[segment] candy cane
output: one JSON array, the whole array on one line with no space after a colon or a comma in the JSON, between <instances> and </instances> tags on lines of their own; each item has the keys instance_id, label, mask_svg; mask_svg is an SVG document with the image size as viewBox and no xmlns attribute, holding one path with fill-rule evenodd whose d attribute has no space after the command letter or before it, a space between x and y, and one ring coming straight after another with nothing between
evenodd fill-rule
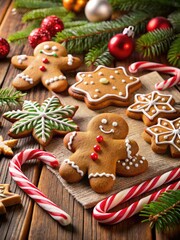
<instances>
[{"instance_id":1,"label":"candy cane","mask_svg":"<svg viewBox=\"0 0 180 240\"><path fill-rule=\"evenodd\" d=\"M50 216L61 224L66 225L70 224L71 220L70 216L51 201L33 184L29 181L29 179L23 174L21 170L21 166L25 161L33 159L37 159L40 160L50 166L55 167L59 165L59 164L55 157L50 153L37 149L27 149L15 155L10 162L9 171L12 177L20 188L33 199L34 199L39 206L49 213Z\"/></svg>"},{"instance_id":2,"label":"candy cane","mask_svg":"<svg viewBox=\"0 0 180 240\"><path fill-rule=\"evenodd\" d=\"M131 73L135 73L139 70L151 70L160 72L168 74L174 75L174 76L162 82L155 84L155 88L158 90L164 90L173 86L180 83L180 69L173 67L165 66L167 65L151 62L144 61L140 61L134 63L129 66L129 70Z\"/></svg>"},{"instance_id":3,"label":"candy cane","mask_svg":"<svg viewBox=\"0 0 180 240\"><path fill-rule=\"evenodd\" d=\"M115 224L120 222L123 220L132 216L138 212L143 208L143 205L157 199L161 193L166 191L169 190L173 190L180 189L180 181L177 182L172 184L165 188L161 189L161 190L150 195L136 202L135 202L128 207L123 209L116 212L108 213L109 210L123 202L127 201L127 200L140 195L145 192L147 192L160 186L173 180L177 180L180 176L180 168L177 168L173 170L156 177L150 180L144 181L144 182L140 184L119 192L119 193L113 195L103 200L96 205L93 211L93 215L95 219L102 223L107 224Z\"/></svg>"}]
</instances>

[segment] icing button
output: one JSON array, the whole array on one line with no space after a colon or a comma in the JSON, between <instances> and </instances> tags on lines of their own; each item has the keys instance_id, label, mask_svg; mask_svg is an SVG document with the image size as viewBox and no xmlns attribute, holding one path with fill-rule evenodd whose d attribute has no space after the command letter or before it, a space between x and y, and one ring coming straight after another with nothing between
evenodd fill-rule
<instances>
[{"instance_id":1,"label":"icing button","mask_svg":"<svg viewBox=\"0 0 180 240\"><path fill-rule=\"evenodd\" d=\"M46 64L50 62L49 61L47 58L43 58L42 61L42 62Z\"/></svg>"},{"instance_id":2,"label":"icing button","mask_svg":"<svg viewBox=\"0 0 180 240\"><path fill-rule=\"evenodd\" d=\"M98 152L101 151L101 147L98 145L94 145L94 151Z\"/></svg>"},{"instance_id":3,"label":"icing button","mask_svg":"<svg viewBox=\"0 0 180 240\"><path fill-rule=\"evenodd\" d=\"M98 159L98 154L96 153L91 153L91 155L90 156L93 161L94 161Z\"/></svg>"},{"instance_id":4,"label":"icing button","mask_svg":"<svg viewBox=\"0 0 180 240\"><path fill-rule=\"evenodd\" d=\"M109 83L109 80L106 78L102 78L98 81L101 83L105 85Z\"/></svg>"},{"instance_id":5,"label":"icing button","mask_svg":"<svg viewBox=\"0 0 180 240\"><path fill-rule=\"evenodd\" d=\"M43 72L45 72L47 70L44 66L40 66L39 69Z\"/></svg>"},{"instance_id":6,"label":"icing button","mask_svg":"<svg viewBox=\"0 0 180 240\"><path fill-rule=\"evenodd\" d=\"M103 140L103 136L99 135L96 137L97 142L99 143L103 142L104 138Z\"/></svg>"},{"instance_id":7,"label":"icing button","mask_svg":"<svg viewBox=\"0 0 180 240\"><path fill-rule=\"evenodd\" d=\"M126 166L126 170L129 170L131 168L128 166Z\"/></svg>"}]
</instances>

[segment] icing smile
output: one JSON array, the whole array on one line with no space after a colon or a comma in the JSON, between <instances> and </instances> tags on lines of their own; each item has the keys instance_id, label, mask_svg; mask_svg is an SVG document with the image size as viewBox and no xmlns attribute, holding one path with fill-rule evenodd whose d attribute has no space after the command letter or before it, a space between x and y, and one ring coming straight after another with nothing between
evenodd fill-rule
<instances>
[{"instance_id":1,"label":"icing smile","mask_svg":"<svg viewBox=\"0 0 180 240\"><path fill-rule=\"evenodd\" d=\"M99 126L100 131L106 134L114 133L114 129L110 129L109 131L104 130L102 125Z\"/></svg>"},{"instance_id":2,"label":"icing smile","mask_svg":"<svg viewBox=\"0 0 180 240\"><path fill-rule=\"evenodd\" d=\"M56 52L55 51L51 52L46 52L45 50L41 50L40 53L42 53L48 56L57 56Z\"/></svg>"}]
</instances>

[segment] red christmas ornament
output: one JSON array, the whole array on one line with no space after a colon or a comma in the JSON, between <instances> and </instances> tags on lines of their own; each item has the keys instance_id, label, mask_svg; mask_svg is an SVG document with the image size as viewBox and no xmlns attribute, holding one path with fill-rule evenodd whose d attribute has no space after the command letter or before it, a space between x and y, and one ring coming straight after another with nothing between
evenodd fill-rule
<instances>
[{"instance_id":1,"label":"red christmas ornament","mask_svg":"<svg viewBox=\"0 0 180 240\"><path fill-rule=\"evenodd\" d=\"M43 42L48 41L51 39L50 33L45 29L41 28L36 28L38 29L34 29L30 34L28 38L28 40L32 48L34 48L39 44Z\"/></svg>"},{"instance_id":2,"label":"red christmas ornament","mask_svg":"<svg viewBox=\"0 0 180 240\"><path fill-rule=\"evenodd\" d=\"M99 152L101 149L102 148L98 145L94 145L94 151Z\"/></svg>"},{"instance_id":3,"label":"red christmas ornament","mask_svg":"<svg viewBox=\"0 0 180 240\"><path fill-rule=\"evenodd\" d=\"M103 141L103 136L99 135L96 137L97 142L100 143Z\"/></svg>"},{"instance_id":4,"label":"red christmas ornament","mask_svg":"<svg viewBox=\"0 0 180 240\"><path fill-rule=\"evenodd\" d=\"M91 153L91 155L90 156L93 161L94 161L98 159L98 154L96 153Z\"/></svg>"},{"instance_id":5,"label":"red christmas ornament","mask_svg":"<svg viewBox=\"0 0 180 240\"><path fill-rule=\"evenodd\" d=\"M148 32L153 31L157 29L167 29L172 28L172 25L171 24L166 18L162 17L156 17L152 19L148 22L148 23L146 27L146 28Z\"/></svg>"},{"instance_id":6,"label":"red christmas ornament","mask_svg":"<svg viewBox=\"0 0 180 240\"><path fill-rule=\"evenodd\" d=\"M126 58L130 56L134 49L134 42L131 36L134 36L133 28L131 25L129 28L125 28L122 34L117 34L113 37L110 40L108 44L108 48L111 55L115 57L116 59L121 60Z\"/></svg>"},{"instance_id":7,"label":"red christmas ornament","mask_svg":"<svg viewBox=\"0 0 180 240\"><path fill-rule=\"evenodd\" d=\"M0 58L5 58L8 54L10 50L10 48L9 44L5 39L0 37Z\"/></svg>"},{"instance_id":8,"label":"red christmas ornament","mask_svg":"<svg viewBox=\"0 0 180 240\"><path fill-rule=\"evenodd\" d=\"M64 25L61 19L54 15L50 15L52 16L49 16L43 19L41 24L41 28L45 28L50 33L51 37L55 36L57 32L59 32L63 30L64 29Z\"/></svg>"}]
</instances>

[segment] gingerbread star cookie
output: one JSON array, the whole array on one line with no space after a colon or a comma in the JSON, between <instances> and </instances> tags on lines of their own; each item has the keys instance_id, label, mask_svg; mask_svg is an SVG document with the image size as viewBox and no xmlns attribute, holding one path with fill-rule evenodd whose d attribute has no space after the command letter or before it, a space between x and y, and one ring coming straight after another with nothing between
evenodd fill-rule
<instances>
[{"instance_id":1,"label":"gingerbread star cookie","mask_svg":"<svg viewBox=\"0 0 180 240\"><path fill-rule=\"evenodd\" d=\"M16 194L9 192L9 184L0 184L0 214L5 214L6 212L6 208L7 206L11 206L17 204L21 202L21 199L19 195L17 194Z\"/></svg>"},{"instance_id":2,"label":"gingerbread star cookie","mask_svg":"<svg viewBox=\"0 0 180 240\"><path fill-rule=\"evenodd\" d=\"M55 92L62 92L67 88L68 84L66 78L62 72L76 69L80 66L81 62L79 58L74 57L70 54L67 54L65 47L56 42L50 41L48 42L44 42L38 45L34 50L34 56L20 55L13 57L11 61L14 66L20 69L23 69L24 71L17 75L13 80L12 85L17 89L22 90L26 90L30 89L36 85L41 81L44 86L48 89Z\"/></svg>"},{"instance_id":3,"label":"gingerbread star cookie","mask_svg":"<svg viewBox=\"0 0 180 240\"><path fill-rule=\"evenodd\" d=\"M3 114L3 117L12 122L14 122L8 134L15 138L21 138L26 136L32 133L33 137L43 146L48 145L54 134L59 134L64 135L71 131L78 130L78 127L72 119L74 115L78 108L77 106L73 106L69 105L63 106L58 98L54 96L46 99L41 105L37 102L28 101L24 101L22 110L17 110L9 111Z\"/></svg>"},{"instance_id":4,"label":"gingerbread star cookie","mask_svg":"<svg viewBox=\"0 0 180 240\"><path fill-rule=\"evenodd\" d=\"M162 154L166 153L169 148L172 157L179 158L180 156L180 117L174 120L168 120L163 118L159 118L158 120L158 124L147 128L143 133L143 137L147 142L151 144L152 150L157 153Z\"/></svg>"},{"instance_id":5,"label":"gingerbread star cookie","mask_svg":"<svg viewBox=\"0 0 180 240\"><path fill-rule=\"evenodd\" d=\"M6 156L13 156L13 153L12 148L16 146L18 142L18 141L17 139L7 140L4 141L2 136L0 134L0 154L4 154Z\"/></svg>"},{"instance_id":6,"label":"gingerbread star cookie","mask_svg":"<svg viewBox=\"0 0 180 240\"><path fill-rule=\"evenodd\" d=\"M91 109L100 109L106 107L110 105L122 106L126 106L130 105L130 100L133 92L141 87L141 81L137 78L132 76L128 76L124 68L122 67L112 68L108 68L104 66L98 66L95 71L91 72L79 72L76 77L76 83L72 85L69 89L69 94L77 99L84 100L87 106Z\"/></svg>"},{"instance_id":7,"label":"gingerbread star cookie","mask_svg":"<svg viewBox=\"0 0 180 240\"><path fill-rule=\"evenodd\" d=\"M151 126L157 123L158 118L160 117L164 118L173 119L180 116L180 112L173 107L174 103L175 105L175 101L172 96L173 95L162 94L157 91L153 91L153 92L146 94L136 94L135 97L135 103L128 107L128 108L126 112L127 116L135 119L140 120L142 119L146 126Z\"/></svg>"}]
</instances>

